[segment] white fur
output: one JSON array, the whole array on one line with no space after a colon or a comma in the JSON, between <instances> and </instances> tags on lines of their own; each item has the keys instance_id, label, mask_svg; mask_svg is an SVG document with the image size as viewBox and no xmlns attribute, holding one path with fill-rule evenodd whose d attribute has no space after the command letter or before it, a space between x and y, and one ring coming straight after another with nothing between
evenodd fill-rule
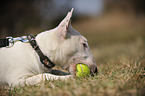
<instances>
[{"instance_id":1,"label":"white fur","mask_svg":"<svg viewBox=\"0 0 145 96\"><path fill-rule=\"evenodd\" d=\"M8 48L4 48L6 47L0 49L0 83L6 83L10 86L16 86L19 84L23 85L24 83L29 84L35 84L41 81L43 81L51 79L56 79L54 80L61 79L66 79L75 75L75 65L78 63L84 63L88 65L93 72L95 66L96 68L96 64L93 56L88 46L88 44L86 49L85 50L82 44L83 42L87 43L86 39L79 33L75 30L72 27L70 23L70 19L72 15L73 9L67 15L64 19L59 25L59 26L51 30L47 31L41 33L36 36L36 40L42 52L51 59L54 63L63 67L69 70L72 75L61 76L55 75L48 73L44 73L47 71L51 71L51 69L46 69L41 63L37 54L34 49L33 49L29 43L16 42L13 47Z\"/></svg>"}]
</instances>

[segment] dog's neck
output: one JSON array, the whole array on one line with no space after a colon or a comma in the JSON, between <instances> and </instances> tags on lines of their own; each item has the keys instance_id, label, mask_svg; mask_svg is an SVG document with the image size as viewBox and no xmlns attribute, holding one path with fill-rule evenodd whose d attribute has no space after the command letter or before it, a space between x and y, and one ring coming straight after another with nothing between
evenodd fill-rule
<instances>
[{"instance_id":1,"label":"dog's neck","mask_svg":"<svg viewBox=\"0 0 145 96\"><path fill-rule=\"evenodd\" d=\"M53 62L58 65L59 65L59 64L61 58L59 57L61 57L59 44L58 44L56 35L55 34L57 30L57 28L47 31L41 33L36 36L36 40L38 44L38 45L43 53L45 55L51 59L52 61Z\"/></svg>"}]
</instances>

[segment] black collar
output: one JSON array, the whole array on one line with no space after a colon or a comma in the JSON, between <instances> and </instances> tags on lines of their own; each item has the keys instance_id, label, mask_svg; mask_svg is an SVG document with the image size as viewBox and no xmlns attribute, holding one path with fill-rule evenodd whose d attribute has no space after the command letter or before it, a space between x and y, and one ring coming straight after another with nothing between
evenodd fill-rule
<instances>
[{"instance_id":1,"label":"black collar","mask_svg":"<svg viewBox=\"0 0 145 96\"><path fill-rule=\"evenodd\" d=\"M33 34L28 34L27 37L29 41L29 42L32 47L37 53L39 56L41 62L45 67L50 68L54 67L55 65L48 57L43 54L41 50L37 44L36 39L35 41L35 36L31 35Z\"/></svg>"},{"instance_id":2,"label":"black collar","mask_svg":"<svg viewBox=\"0 0 145 96\"><path fill-rule=\"evenodd\" d=\"M0 39L0 49L1 47L5 47L9 46L9 38L3 38L5 39Z\"/></svg>"}]
</instances>

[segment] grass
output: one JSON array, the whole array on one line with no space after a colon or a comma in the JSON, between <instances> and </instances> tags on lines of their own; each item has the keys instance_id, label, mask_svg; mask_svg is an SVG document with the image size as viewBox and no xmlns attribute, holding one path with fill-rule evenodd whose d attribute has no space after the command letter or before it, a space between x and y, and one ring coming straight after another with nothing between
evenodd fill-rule
<instances>
[{"instance_id":1,"label":"grass","mask_svg":"<svg viewBox=\"0 0 145 96\"><path fill-rule=\"evenodd\" d=\"M3 95L13 95L36 96L40 96L38 95L47 96L57 96L59 93L59 96L103 96L121 96L119 95L128 96L143 96L144 88L145 88L144 83L145 85L144 70L145 66L140 62L135 61L126 59L126 58L125 58L121 60L117 63L113 60L107 62L107 64L103 65L99 65L99 73L97 76L93 77L86 78L82 79L75 79L67 81L66 82L58 80L59 81L47 81L39 86L33 86L17 87L13 90L7 89L3 89L2 92Z\"/></svg>"},{"instance_id":2,"label":"grass","mask_svg":"<svg viewBox=\"0 0 145 96\"><path fill-rule=\"evenodd\" d=\"M92 22L92 26L91 27L87 20L86 22L88 23L82 22L76 22L74 23L74 27L81 32L85 31L86 32L82 33L87 38L90 45L90 47L98 65L98 70L99 72L97 76L87 78L79 79L78 78L67 80L69 81L47 81L42 83L38 86L33 85L35 86L15 87L14 89L8 88L4 88L0 89L0 95L13 95L17 96L21 95L28 96L40 96L38 95L45 96L80 96L134 96L144 96L145 94L145 38L145 29L143 25L145 24L145 18L138 18L130 16L123 15L123 16L119 15L121 19L116 19L118 20L113 21L114 13L111 18L111 15L97 19L90 21ZM101 24L99 28L93 27L95 23L95 25L99 25L99 23L104 24L102 23L106 21L115 23L115 25L106 25L106 28L103 24L101 28ZM121 22L122 23L116 26L117 22ZM110 28L111 26L115 26L115 28ZM81 27L80 28L76 27L76 25ZM127 25L121 25L121 24L126 24L127 22ZM132 24L133 21L136 24ZM87 28L88 29L83 29L83 28ZM89 27L84 27L87 26Z\"/></svg>"}]
</instances>

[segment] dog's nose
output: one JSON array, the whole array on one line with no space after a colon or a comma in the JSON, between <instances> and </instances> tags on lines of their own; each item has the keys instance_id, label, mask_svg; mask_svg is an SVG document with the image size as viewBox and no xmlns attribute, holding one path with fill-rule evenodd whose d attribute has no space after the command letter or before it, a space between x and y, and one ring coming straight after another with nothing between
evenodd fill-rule
<instances>
[{"instance_id":1,"label":"dog's nose","mask_svg":"<svg viewBox=\"0 0 145 96\"><path fill-rule=\"evenodd\" d=\"M91 76L94 76L98 74L98 70L96 66L94 70L95 71L91 71Z\"/></svg>"},{"instance_id":2,"label":"dog's nose","mask_svg":"<svg viewBox=\"0 0 145 96\"><path fill-rule=\"evenodd\" d=\"M97 74L98 72L98 70L96 66L94 73Z\"/></svg>"}]
</instances>

